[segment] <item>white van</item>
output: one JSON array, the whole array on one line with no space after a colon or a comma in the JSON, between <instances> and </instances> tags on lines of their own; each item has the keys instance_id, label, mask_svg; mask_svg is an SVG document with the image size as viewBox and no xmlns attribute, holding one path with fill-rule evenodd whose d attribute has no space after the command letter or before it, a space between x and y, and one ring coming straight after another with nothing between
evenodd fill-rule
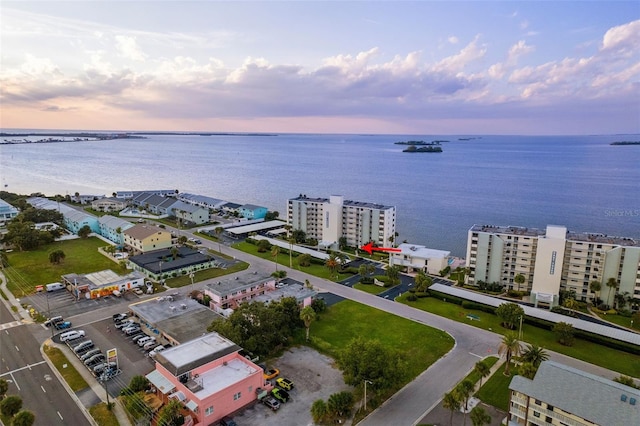
<instances>
[{"instance_id":1,"label":"white van","mask_svg":"<svg viewBox=\"0 0 640 426\"><path fill-rule=\"evenodd\" d=\"M57 282L55 283L51 283L46 285L46 291L49 292L50 292L63 289L66 287L61 283Z\"/></svg>"},{"instance_id":2,"label":"white van","mask_svg":"<svg viewBox=\"0 0 640 426\"><path fill-rule=\"evenodd\" d=\"M140 347L144 346L145 343L150 341L153 339L154 342L155 340L155 338L148 336L146 337L144 337L138 340L137 343Z\"/></svg>"},{"instance_id":3,"label":"white van","mask_svg":"<svg viewBox=\"0 0 640 426\"><path fill-rule=\"evenodd\" d=\"M60 335L60 339L62 343L69 340L73 340L85 336L85 332L82 330L73 330L71 331L65 332Z\"/></svg>"}]
</instances>

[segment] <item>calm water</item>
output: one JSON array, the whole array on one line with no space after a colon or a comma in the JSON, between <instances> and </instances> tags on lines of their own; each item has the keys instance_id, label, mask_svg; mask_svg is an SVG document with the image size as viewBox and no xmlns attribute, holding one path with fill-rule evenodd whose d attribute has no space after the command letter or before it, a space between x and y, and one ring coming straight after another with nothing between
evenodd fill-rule
<instances>
[{"instance_id":1,"label":"calm water","mask_svg":"<svg viewBox=\"0 0 640 426\"><path fill-rule=\"evenodd\" d=\"M548 224L566 225L569 229L640 238L640 146L610 146L609 142L619 140L640 140L640 135L569 137L484 136L479 139L460 141L457 136L322 135L285 135L273 136L150 136L146 139L44 144L0 145L1 181L6 190L19 193L43 192L48 195L74 193L110 194L116 190L172 189L206 195L235 202L260 204L285 215L287 199L302 194L318 198L340 193L347 199L396 205L399 239L464 255L467 231L473 224L491 224L544 227ZM406 154L394 141L447 139L443 153Z\"/></svg>"}]
</instances>

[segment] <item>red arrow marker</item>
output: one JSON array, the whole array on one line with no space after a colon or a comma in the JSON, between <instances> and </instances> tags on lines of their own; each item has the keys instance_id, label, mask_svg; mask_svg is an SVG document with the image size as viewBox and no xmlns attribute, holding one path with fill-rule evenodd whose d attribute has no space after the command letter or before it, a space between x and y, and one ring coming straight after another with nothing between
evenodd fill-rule
<instances>
[{"instance_id":1,"label":"red arrow marker","mask_svg":"<svg viewBox=\"0 0 640 426\"><path fill-rule=\"evenodd\" d=\"M377 251L396 252L400 252L403 250L396 248L378 247L374 247L372 242L369 243L363 246L361 246L361 249L365 251L369 254L371 255L373 251Z\"/></svg>"}]
</instances>

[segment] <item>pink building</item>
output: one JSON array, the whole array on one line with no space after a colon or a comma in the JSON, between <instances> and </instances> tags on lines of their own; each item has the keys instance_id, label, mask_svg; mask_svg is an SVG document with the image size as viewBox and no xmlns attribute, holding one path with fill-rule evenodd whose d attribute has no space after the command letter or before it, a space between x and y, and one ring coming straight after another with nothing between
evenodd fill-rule
<instances>
[{"instance_id":1,"label":"pink building","mask_svg":"<svg viewBox=\"0 0 640 426\"><path fill-rule=\"evenodd\" d=\"M239 276L234 279L216 282L207 284L204 288L204 293L211 298L210 307L216 312L227 315L241 303L250 300L271 290L275 290L276 286L276 280L271 277L258 277L252 274L248 274L243 276Z\"/></svg>"},{"instance_id":2,"label":"pink building","mask_svg":"<svg viewBox=\"0 0 640 426\"><path fill-rule=\"evenodd\" d=\"M201 426L213 424L222 418L256 401L256 389L265 386L262 369L238 353L242 348L216 333L209 333L200 337L163 351L156 356L156 369L146 376L155 388L157 396L165 402L172 398L182 402L185 409L185 426Z\"/></svg>"}]
</instances>

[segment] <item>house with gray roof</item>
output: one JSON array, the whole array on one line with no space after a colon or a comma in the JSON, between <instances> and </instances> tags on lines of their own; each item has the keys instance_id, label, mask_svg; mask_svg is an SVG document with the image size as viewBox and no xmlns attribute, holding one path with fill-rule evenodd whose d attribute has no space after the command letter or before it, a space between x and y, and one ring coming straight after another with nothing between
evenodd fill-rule
<instances>
[{"instance_id":1,"label":"house with gray roof","mask_svg":"<svg viewBox=\"0 0 640 426\"><path fill-rule=\"evenodd\" d=\"M4 224L6 222L17 216L19 212L19 209L1 199L0 200L0 223Z\"/></svg>"},{"instance_id":2,"label":"house with gray roof","mask_svg":"<svg viewBox=\"0 0 640 426\"><path fill-rule=\"evenodd\" d=\"M209 209L198 205L190 204L177 200L169 207L170 215L175 217L180 220L182 224L195 225L203 224L209 222Z\"/></svg>"},{"instance_id":3,"label":"house with gray roof","mask_svg":"<svg viewBox=\"0 0 640 426\"><path fill-rule=\"evenodd\" d=\"M237 208L241 216L247 219L264 219L268 211L266 207L249 204L245 204Z\"/></svg>"},{"instance_id":4,"label":"house with gray roof","mask_svg":"<svg viewBox=\"0 0 640 426\"><path fill-rule=\"evenodd\" d=\"M640 425L640 390L552 361L544 361L540 366L533 380L520 376L515 376L510 383L510 400L508 418L508 426L529 425L564 425L579 426Z\"/></svg>"},{"instance_id":5,"label":"house with gray roof","mask_svg":"<svg viewBox=\"0 0 640 426\"><path fill-rule=\"evenodd\" d=\"M210 197L200 195L187 193L180 193L177 198L182 201L191 204L214 210L220 209L227 201L222 200Z\"/></svg>"},{"instance_id":6,"label":"house with gray roof","mask_svg":"<svg viewBox=\"0 0 640 426\"><path fill-rule=\"evenodd\" d=\"M100 229L100 234L114 243L119 246L124 246L124 231L135 226L134 224L126 220L109 215L105 215L98 218Z\"/></svg>"}]
</instances>

